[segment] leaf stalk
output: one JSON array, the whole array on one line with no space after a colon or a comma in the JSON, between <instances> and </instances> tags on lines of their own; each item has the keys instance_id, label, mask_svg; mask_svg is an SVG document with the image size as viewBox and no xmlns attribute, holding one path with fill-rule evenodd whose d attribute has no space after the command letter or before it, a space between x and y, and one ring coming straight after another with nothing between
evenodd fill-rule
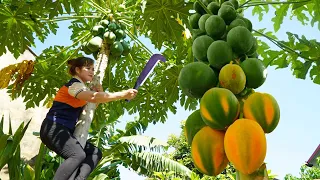
<instances>
[{"instance_id":1,"label":"leaf stalk","mask_svg":"<svg viewBox=\"0 0 320 180\"><path fill-rule=\"evenodd\" d=\"M276 45L281 49L289 53L291 53L295 54L300 57L306 60L313 61L313 60L309 58L302 55L298 52L281 42L265 34L253 29L253 31L262 36L266 38Z\"/></svg>"},{"instance_id":2,"label":"leaf stalk","mask_svg":"<svg viewBox=\"0 0 320 180\"><path fill-rule=\"evenodd\" d=\"M296 2L298 1L294 2L295 1L291 2L258 2L248 3L246 6L245 3L238 8L243 8L255 6L265 5L280 4L291 4L300 3L309 2L312 0L306 0L304 1L300 1Z\"/></svg>"},{"instance_id":3,"label":"leaf stalk","mask_svg":"<svg viewBox=\"0 0 320 180\"><path fill-rule=\"evenodd\" d=\"M206 4L203 4L202 0L197 0L197 1L202 7L203 9L204 7L204 11L205 10L207 14L213 15L213 13L204 5Z\"/></svg>"}]
</instances>

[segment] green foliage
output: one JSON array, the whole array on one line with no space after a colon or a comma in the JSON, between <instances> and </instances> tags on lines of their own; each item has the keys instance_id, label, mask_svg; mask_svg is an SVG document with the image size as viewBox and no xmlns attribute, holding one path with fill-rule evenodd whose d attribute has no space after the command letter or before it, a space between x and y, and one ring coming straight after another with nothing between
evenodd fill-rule
<instances>
[{"instance_id":1,"label":"green foliage","mask_svg":"<svg viewBox=\"0 0 320 180\"><path fill-rule=\"evenodd\" d=\"M4 116L2 116L0 123L0 144L1 142L0 149L0 171L6 164L8 165L9 177L11 179L20 179L31 180L34 175L34 173L33 169L28 166L21 158L21 153L20 144L21 140L25 133L31 121L31 120L28 121L26 125L25 126L23 121L17 129L13 135L11 123L11 119L9 116L9 130L8 134L4 134L3 128Z\"/></svg>"},{"instance_id":2,"label":"green foliage","mask_svg":"<svg viewBox=\"0 0 320 180\"><path fill-rule=\"evenodd\" d=\"M0 153L0 171L11 159L12 158L16 159L17 157L15 156L19 156L20 158L20 142L26 131L31 121L31 119L24 127L24 122L21 123L14 134L12 134L12 131L11 120L9 117L9 132L8 134L4 134L3 131L3 122L4 118L2 118L1 123L1 134L0 138L4 145L1 146ZM15 165L17 164L12 164Z\"/></svg>"},{"instance_id":3,"label":"green foliage","mask_svg":"<svg viewBox=\"0 0 320 180\"><path fill-rule=\"evenodd\" d=\"M182 40L182 36L183 26L179 25L179 20L187 24L189 15L188 11L192 8L193 3L186 3L182 0L170 1L172 0L162 0L160 1L148 1L143 9L143 17L138 20L137 24L140 24L142 28L141 34L144 34L151 30L151 34L147 36L149 36L152 42L156 47L160 50L164 42L170 43L181 44Z\"/></svg>"},{"instance_id":4,"label":"green foliage","mask_svg":"<svg viewBox=\"0 0 320 180\"><path fill-rule=\"evenodd\" d=\"M37 58L34 68L33 75L26 81L21 89L13 91L13 85L8 86L8 92L11 93L12 98L16 98L22 95L26 104L26 108L31 108L40 105L40 101L45 100L43 106L50 102L55 95L57 90L66 82L66 77L71 77L67 72L67 67L64 65L68 59L79 56L78 51L73 49L69 51L65 51L64 48L68 49L70 47L57 46L46 48Z\"/></svg>"},{"instance_id":5,"label":"green foliage","mask_svg":"<svg viewBox=\"0 0 320 180\"><path fill-rule=\"evenodd\" d=\"M290 66L293 72L293 74L296 78L305 79L308 72L311 79L315 84L320 84L320 75L319 68L320 60L319 62L320 54L318 50L320 46L320 42L315 39L308 40L304 35L301 36L288 32L287 31L288 41L277 40L275 36L270 32L264 32L267 30L264 29L256 31L255 35L261 38L261 37L265 38L269 40L280 48L280 50L275 50L271 49L267 44L260 40L259 45L257 52L260 54L263 59L264 65L268 66L269 65L276 66L276 68L286 68Z\"/></svg>"},{"instance_id":6,"label":"green foliage","mask_svg":"<svg viewBox=\"0 0 320 180\"><path fill-rule=\"evenodd\" d=\"M36 180L39 179L40 179L41 176L43 160L45 156L47 151L47 147L42 143L40 145L39 152L38 152L35 164L34 171L34 176Z\"/></svg>"},{"instance_id":7,"label":"green foliage","mask_svg":"<svg viewBox=\"0 0 320 180\"><path fill-rule=\"evenodd\" d=\"M269 65L276 66L276 68L285 68L290 67L295 77L301 79L306 79L308 72L311 79L315 84L320 84L319 61L319 52L314 50L319 48L319 42L315 39L308 40L303 34L301 37L296 34L287 31L288 40L280 40L271 32L266 32L266 29L256 30L256 36L259 36L259 44L258 53L263 59L265 65ZM319 31L320 29L320 6L318 0L308 0L286 1L284 2L267 0L265 1L248 1L240 6L243 8L252 7L252 15L259 15L259 20L262 21L264 15L268 13L271 7L275 12L274 16L272 18L274 28L274 32L279 31L284 20L290 14L292 15L288 18L292 19L296 18L302 25L309 25L313 28L317 22ZM272 49L267 45L265 40L269 40L280 48L278 49Z\"/></svg>"},{"instance_id":8,"label":"green foliage","mask_svg":"<svg viewBox=\"0 0 320 180\"><path fill-rule=\"evenodd\" d=\"M139 152L141 153L137 153L133 154L132 161L133 164L131 166L135 171L139 170L140 172L139 173L151 176L152 172L168 171L172 171L184 177L189 177L191 172L188 168L179 163L159 154L150 152ZM136 163L140 164L140 167L136 166Z\"/></svg>"},{"instance_id":9,"label":"green foliage","mask_svg":"<svg viewBox=\"0 0 320 180\"><path fill-rule=\"evenodd\" d=\"M318 156L317 161L317 163L312 167L311 168L306 166L307 165L302 165L300 168L300 177L296 177L291 174L287 174L284 179L285 180L296 180L313 179L319 179L320 177L320 159Z\"/></svg>"},{"instance_id":10,"label":"green foliage","mask_svg":"<svg viewBox=\"0 0 320 180\"><path fill-rule=\"evenodd\" d=\"M71 13L71 7L77 13L82 3L76 3L76 0L53 1L39 0L35 1L6 1L0 4L0 32L6 32L4 36L0 36L1 45L0 43L0 55L6 52L5 46L9 51L13 53L16 58L25 51L28 46L34 46L35 35L41 42L44 42L47 36L51 33L56 33L58 26L56 22L48 20L56 16L63 14L64 12Z\"/></svg>"},{"instance_id":11,"label":"green foliage","mask_svg":"<svg viewBox=\"0 0 320 180\"><path fill-rule=\"evenodd\" d=\"M160 172L175 171L183 176L189 176L189 169L181 164L174 161L160 154L165 150L167 150L168 144L152 137L140 136L146 129L149 123L140 118L137 118L133 121L128 122L124 130L118 129L114 129L114 127L107 124L99 131L94 131L90 132L91 138L88 140L93 143L103 150L103 158L100 162L95 170L90 175L89 179L100 178L104 178L111 179L119 176L118 167L120 165L130 168L138 173L138 174L146 176L152 176L153 172L156 171Z\"/></svg>"}]
</instances>

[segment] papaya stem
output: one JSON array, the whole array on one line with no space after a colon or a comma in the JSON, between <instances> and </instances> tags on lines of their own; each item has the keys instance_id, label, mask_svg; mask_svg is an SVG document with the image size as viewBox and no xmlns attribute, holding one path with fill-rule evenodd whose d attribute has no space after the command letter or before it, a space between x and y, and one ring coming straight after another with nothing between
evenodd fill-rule
<instances>
[{"instance_id":1,"label":"papaya stem","mask_svg":"<svg viewBox=\"0 0 320 180\"><path fill-rule=\"evenodd\" d=\"M247 1L238 7L241 8L245 5L252 1L253 0L249 0Z\"/></svg>"},{"instance_id":2,"label":"papaya stem","mask_svg":"<svg viewBox=\"0 0 320 180\"><path fill-rule=\"evenodd\" d=\"M133 18L132 17L122 16L120 17L118 17L117 20L121 20L124 19L129 20L133 20Z\"/></svg>"},{"instance_id":3,"label":"papaya stem","mask_svg":"<svg viewBox=\"0 0 320 180\"><path fill-rule=\"evenodd\" d=\"M89 37L90 33L89 31L87 34L80 38L71 45L64 48L58 53L48 58L41 61L37 61L37 63L44 63L52 59L53 59L59 55L72 47L76 44L80 42L82 40ZM78 52L81 47L80 45L75 51L76 52L74 52L56 68L51 71L53 72L57 70L62 66L63 66L65 62L66 62L77 52ZM34 79L37 79L49 76L51 74L46 74L43 76L39 76Z\"/></svg>"},{"instance_id":4,"label":"papaya stem","mask_svg":"<svg viewBox=\"0 0 320 180\"><path fill-rule=\"evenodd\" d=\"M64 48L58 53L53 56L50 57L41 61L36 62L38 63L42 63L47 62L47 61L52 59L64 52L72 47L76 44L83 40L84 39L89 37L90 33L89 31L88 33L87 33L82 37L80 38L72 44L71 45ZM55 69L57 69L63 65L63 63L65 63L67 60L66 61L61 64L60 65L58 68Z\"/></svg>"},{"instance_id":5,"label":"papaya stem","mask_svg":"<svg viewBox=\"0 0 320 180\"><path fill-rule=\"evenodd\" d=\"M128 7L124 8L127 10L132 8L136 8L138 4L133 4L135 5L132 5Z\"/></svg>"},{"instance_id":6,"label":"papaya stem","mask_svg":"<svg viewBox=\"0 0 320 180\"><path fill-rule=\"evenodd\" d=\"M84 18L101 18L101 16L63 16L59 17L56 17L52 19L46 18L37 18L37 20L43 21L47 21L51 22L65 20L77 19Z\"/></svg>"},{"instance_id":7,"label":"papaya stem","mask_svg":"<svg viewBox=\"0 0 320 180\"><path fill-rule=\"evenodd\" d=\"M241 8L256 6L263 5L279 4L291 4L300 3L309 2L312 0L304 0L306 1L292 2L256 2L250 3L245 6L241 6Z\"/></svg>"},{"instance_id":8,"label":"papaya stem","mask_svg":"<svg viewBox=\"0 0 320 180\"><path fill-rule=\"evenodd\" d=\"M202 4L204 3L200 0L197 0L197 1L202 7L202 9L203 7L206 12L207 13L211 15L213 15L213 13L207 9L208 8L204 5L206 4Z\"/></svg>"},{"instance_id":9,"label":"papaya stem","mask_svg":"<svg viewBox=\"0 0 320 180\"><path fill-rule=\"evenodd\" d=\"M77 12L63 13L61 14L69 14L67 15L73 14L95 14L98 12L87 12L83 11L85 12L79 12L77 13Z\"/></svg>"},{"instance_id":10,"label":"papaya stem","mask_svg":"<svg viewBox=\"0 0 320 180\"><path fill-rule=\"evenodd\" d=\"M244 114L241 112L239 116L239 120L240 119L244 118Z\"/></svg>"},{"instance_id":11,"label":"papaya stem","mask_svg":"<svg viewBox=\"0 0 320 180\"><path fill-rule=\"evenodd\" d=\"M281 42L265 34L253 29L253 31L262 36L266 38L276 45L281 49L286 52L295 54L300 57L306 60L313 61L313 60L309 58L302 55L298 52Z\"/></svg>"},{"instance_id":12,"label":"papaya stem","mask_svg":"<svg viewBox=\"0 0 320 180\"><path fill-rule=\"evenodd\" d=\"M104 9L93 1L94 0L91 0L87 3L92 6L101 12L106 15L110 14L110 12L108 12L108 11Z\"/></svg>"}]
</instances>

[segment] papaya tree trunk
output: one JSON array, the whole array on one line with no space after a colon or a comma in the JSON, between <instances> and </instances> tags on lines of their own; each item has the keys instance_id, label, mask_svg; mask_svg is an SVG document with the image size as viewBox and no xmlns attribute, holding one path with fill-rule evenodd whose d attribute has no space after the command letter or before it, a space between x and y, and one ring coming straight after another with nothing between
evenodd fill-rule
<instances>
[{"instance_id":1,"label":"papaya tree trunk","mask_svg":"<svg viewBox=\"0 0 320 180\"><path fill-rule=\"evenodd\" d=\"M82 147L84 147L86 143L88 135L88 131L91 125L91 123L93 119L96 107L97 107L96 103L92 103L88 102L86 106L84 108L82 112L76 125L76 127L74 133L75 138L78 140ZM98 84L102 84L102 80L103 80L108 63L110 50L106 42L104 40L103 42L100 51L98 54L97 59L95 65L95 74L93 80L90 84L90 87L94 86Z\"/></svg>"}]
</instances>

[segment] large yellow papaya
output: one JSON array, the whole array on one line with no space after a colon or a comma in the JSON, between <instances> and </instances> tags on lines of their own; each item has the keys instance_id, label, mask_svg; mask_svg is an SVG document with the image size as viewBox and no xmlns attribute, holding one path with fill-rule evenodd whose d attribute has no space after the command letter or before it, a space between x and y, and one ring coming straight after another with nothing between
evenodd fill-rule
<instances>
[{"instance_id":1,"label":"large yellow papaya","mask_svg":"<svg viewBox=\"0 0 320 180\"><path fill-rule=\"evenodd\" d=\"M248 119L238 119L231 125L229 127L226 132L224 142L225 151L229 161L234 165L237 170L244 174L250 174L258 170L263 163L266 156L267 146L265 134L261 127L256 121Z\"/></svg>"},{"instance_id":2,"label":"large yellow papaya","mask_svg":"<svg viewBox=\"0 0 320 180\"><path fill-rule=\"evenodd\" d=\"M198 170L204 174L211 176L215 176L221 173L226 167L229 161L226 156L224 148L224 141L225 131L214 130L208 126L204 126L201 130L197 132L192 141L191 150L191 155L194 163Z\"/></svg>"}]
</instances>

